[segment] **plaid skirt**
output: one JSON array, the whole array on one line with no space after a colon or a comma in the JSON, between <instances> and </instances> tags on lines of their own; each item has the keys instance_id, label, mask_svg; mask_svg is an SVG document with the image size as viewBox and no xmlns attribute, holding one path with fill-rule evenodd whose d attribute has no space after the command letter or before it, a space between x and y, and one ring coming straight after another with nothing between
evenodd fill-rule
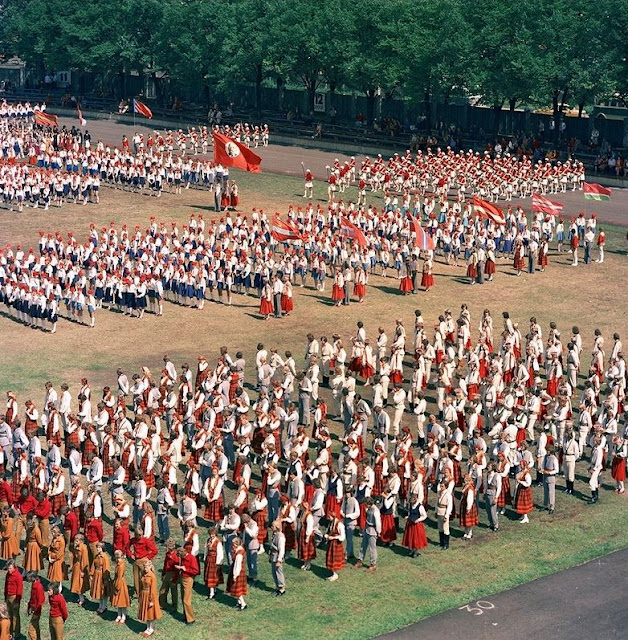
<instances>
[{"instance_id":1,"label":"plaid skirt","mask_svg":"<svg viewBox=\"0 0 628 640\"><path fill-rule=\"evenodd\" d=\"M224 516L224 499L222 495L216 500L207 502L204 518L208 521L213 522L217 522L221 520Z\"/></svg>"},{"instance_id":2,"label":"plaid skirt","mask_svg":"<svg viewBox=\"0 0 628 640\"><path fill-rule=\"evenodd\" d=\"M508 476L507 476L502 479L502 488L499 496L497 500L497 506L501 508L512 504L512 499L510 485L510 480Z\"/></svg>"},{"instance_id":3,"label":"plaid skirt","mask_svg":"<svg viewBox=\"0 0 628 640\"><path fill-rule=\"evenodd\" d=\"M479 524L479 519L476 500L475 499L472 506L469 511L463 510L462 504L460 507L460 525L463 527L471 527L475 526Z\"/></svg>"},{"instance_id":4,"label":"plaid skirt","mask_svg":"<svg viewBox=\"0 0 628 640\"><path fill-rule=\"evenodd\" d=\"M519 486L516 492L514 504L516 513L522 515L530 513L533 509L533 495L532 488Z\"/></svg>"},{"instance_id":5,"label":"plaid skirt","mask_svg":"<svg viewBox=\"0 0 628 640\"><path fill-rule=\"evenodd\" d=\"M299 533L298 542L298 559L304 561L309 561L316 558L316 553L315 536L311 534L309 541L306 541L306 528L304 525Z\"/></svg>"},{"instance_id":6,"label":"plaid skirt","mask_svg":"<svg viewBox=\"0 0 628 640\"><path fill-rule=\"evenodd\" d=\"M332 572L336 572L345 567L345 556L343 544L340 540L330 540L327 545L326 558L326 568Z\"/></svg>"},{"instance_id":7,"label":"plaid skirt","mask_svg":"<svg viewBox=\"0 0 628 640\"><path fill-rule=\"evenodd\" d=\"M240 573L237 578L233 578L233 565L229 573L226 590L231 596L238 598L247 595L248 591L247 578L245 570L246 563L244 562Z\"/></svg>"}]
</instances>

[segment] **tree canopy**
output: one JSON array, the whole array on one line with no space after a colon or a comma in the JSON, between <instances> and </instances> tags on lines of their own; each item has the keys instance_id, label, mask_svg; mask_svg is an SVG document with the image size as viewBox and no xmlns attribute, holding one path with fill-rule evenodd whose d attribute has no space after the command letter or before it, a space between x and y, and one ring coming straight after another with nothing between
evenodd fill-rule
<instances>
[{"instance_id":1,"label":"tree canopy","mask_svg":"<svg viewBox=\"0 0 628 640\"><path fill-rule=\"evenodd\" d=\"M523 104L552 107L558 117L566 104L581 109L595 99L613 96L628 99L628 0L527 0L523 3L488 0L390 0L311 0L305 4L287 0L110 0L106 5L65 0L0 0L0 54L20 56L41 74L61 69L116 75L134 72L169 78L181 86L189 84L224 90L238 82L256 86L256 104L261 107L261 86L266 80L299 85L312 94L323 86L333 92L342 88L363 93L367 99L396 92L417 101L446 100L455 95L477 96L481 102L495 109L497 120L502 107Z\"/></svg>"}]
</instances>

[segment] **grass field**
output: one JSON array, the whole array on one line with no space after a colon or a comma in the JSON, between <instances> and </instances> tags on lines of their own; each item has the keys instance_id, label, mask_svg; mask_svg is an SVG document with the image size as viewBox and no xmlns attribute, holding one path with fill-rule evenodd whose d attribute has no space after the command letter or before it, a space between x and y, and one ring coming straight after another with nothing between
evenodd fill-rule
<instances>
[{"instance_id":1,"label":"grass field","mask_svg":"<svg viewBox=\"0 0 628 640\"><path fill-rule=\"evenodd\" d=\"M365 304L339 308L330 307L330 282L324 295L310 288L295 290L295 312L288 318L263 322L257 315L257 298L234 296L234 307L207 303L203 311L193 311L166 302L162 319L147 315L141 322L104 310L98 313L94 331L60 319L55 336L31 330L0 316L0 391L14 389L21 405L30 397L41 409L46 379L57 385L67 380L74 397L83 374L89 379L95 398L104 384L115 385L115 368L121 366L130 375L144 365L158 373L164 352L179 366L186 360L194 368L197 355L204 354L212 364L221 345L228 345L232 353L242 349L249 363L253 361L257 342L293 351L300 366L308 332L319 336L339 332L346 342L354 334L356 321L363 320L369 336L375 337L378 326L383 325L391 336L395 318L402 318L410 331L414 309L420 308L429 326L446 307L456 311L464 301L470 307L474 340L482 308L491 308L498 329L501 311L507 310L523 329L534 314L546 333L549 321L556 321L565 338L573 324L578 324L586 344L582 362L587 364L594 328L599 327L609 342L612 332L619 331L626 342L626 284L628 273L624 228L607 228L607 257L604 264L571 268L569 255L551 253L549 269L543 274L515 276L508 260L499 261L496 280L481 287L467 286L464 267L449 267L437 260L434 287L430 292L406 297L399 295L397 278L371 277ZM188 628L168 613L157 623L158 637L175 636L193 640L214 636L237 639L328 637L346 639L371 637L446 609L627 546L626 497L612 493L609 473L598 506L587 506L581 493L571 498L560 494L555 515L535 511L527 528L504 517L498 536L481 526L471 542L463 541L458 530L449 553L439 553L434 521L427 522L431 545L419 559L409 560L402 548L380 549L379 570L371 575L347 568L336 583L327 583L322 549L311 573L300 572L294 559L287 564L288 595L279 601L271 596L272 581L266 555L259 558L262 587L250 590L248 610L239 614L228 596L206 603L204 587L198 585L194 604L199 623ZM207 193L189 190L179 197L166 194L158 200L103 188L101 205L15 213L0 210L0 242L36 246L39 230L73 232L80 241L87 237L89 222L146 227L152 214L160 221L186 223L191 213L213 217ZM244 212L255 206L271 214L301 203L301 180L277 175L238 175ZM144 627L131 621L126 629L102 622L93 607L82 610L72 605L66 636L73 640L94 640L102 637L127 638ZM588 496L585 463L579 464L576 489Z\"/></svg>"}]
</instances>

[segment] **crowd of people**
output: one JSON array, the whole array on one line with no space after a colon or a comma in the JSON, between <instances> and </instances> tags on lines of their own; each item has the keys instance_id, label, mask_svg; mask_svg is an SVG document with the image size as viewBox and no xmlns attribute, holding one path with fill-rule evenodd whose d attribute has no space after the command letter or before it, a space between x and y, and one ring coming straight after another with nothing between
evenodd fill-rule
<instances>
[{"instance_id":1,"label":"crowd of people","mask_svg":"<svg viewBox=\"0 0 628 640\"><path fill-rule=\"evenodd\" d=\"M195 373L187 362L178 369L167 355L157 376L146 366L130 377L119 367L115 382L96 393L84 377L76 394L49 381L41 404L6 393L6 410L0 418L0 461L5 480L0 481L0 557L8 563L6 591L11 633L20 636L20 606L22 570L34 585L45 568L58 637L68 610L56 607L62 587L80 607L88 597L98 604L98 614L113 606L118 624L126 624L132 597L137 600L137 619L147 624L143 635L151 636L164 610L177 611L180 588L186 624L196 622L191 595L198 575L210 600L222 585L240 610L246 610L248 594L257 594L258 558L267 552L277 597L286 593L285 559L295 553L304 571L310 570L322 546L329 581L336 581L347 564L377 571L379 546L402 548L414 559L428 543L428 533L437 529L440 549L447 550L457 520L465 540L471 540L485 510L488 526L496 533L506 509L528 524L535 502L552 515L557 507L556 492L563 476L566 495L575 495L577 461L588 468L591 504L598 502L606 468L610 467L614 491L624 494L628 433L625 419L626 364L619 334L607 342L598 328L589 340L574 326L566 337L553 321L545 332L533 316L525 328L505 311L497 321L488 309L473 321L466 305L456 314L447 308L433 324L416 311L411 331L397 318L390 337L383 326L371 337L361 321L347 344L339 334L317 338L309 333L302 359L258 343L253 364L222 346L213 364L200 355ZM37 630L44 599L38 587L38 606L29 605L30 625ZM160 585L152 562L164 545ZM127 563L133 563L133 588L127 585ZM544 488L535 497L534 484Z\"/></svg>"},{"instance_id":2,"label":"crowd of people","mask_svg":"<svg viewBox=\"0 0 628 640\"><path fill-rule=\"evenodd\" d=\"M162 316L165 300L193 309L203 309L207 300L232 306L234 295L256 295L260 301L259 313L263 318L287 316L294 309L295 289L310 286L324 292L327 279L332 279L331 300L336 307L366 300L370 276L397 277L400 292L406 295L433 287L435 263L465 267L470 285L493 280L500 260L511 262L518 275L548 268L550 243L555 243L557 257L569 246L573 266L578 264L581 243L585 265L592 262L597 247L597 262L604 262L605 231L598 227L595 213L588 220L582 212L568 223L541 213L533 214L531 222L521 206L507 208L504 225L479 216L472 204L442 202L436 211L434 199L416 197L410 202L388 202L382 209L335 201L326 206L288 207L286 219L296 235L290 241L277 235L265 211L254 209L249 217L239 213L205 221L203 214L191 214L188 224L158 222L152 217L147 228L110 225L97 229L93 223L84 242L70 232L65 240L60 232L40 232L38 249L7 245L0 253L0 302L20 323L55 333L59 316L94 327L97 310L106 308L141 319L146 312ZM346 233L347 223L362 233L363 242ZM422 229L433 244L421 248ZM420 218L425 227L414 226Z\"/></svg>"}]
</instances>

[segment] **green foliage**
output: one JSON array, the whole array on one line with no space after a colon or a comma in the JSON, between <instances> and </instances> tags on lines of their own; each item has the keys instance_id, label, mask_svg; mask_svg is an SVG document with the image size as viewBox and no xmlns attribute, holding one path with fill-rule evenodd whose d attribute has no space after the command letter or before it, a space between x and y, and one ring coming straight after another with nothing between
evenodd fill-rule
<instances>
[{"instance_id":1,"label":"green foliage","mask_svg":"<svg viewBox=\"0 0 628 640\"><path fill-rule=\"evenodd\" d=\"M77 3L72 0L0 0L0 51L7 55L18 54L42 72L67 68L103 73L159 73L182 85L194 83L226 90L235 83L255 84L259 103L262 83L269 78L300 84L311 94L325 84L333 91L344 85L374 98L377 92L390 96L395 90L417 99L447 99L455 94L479 95L483 102L500 110L504 104L533 103L542 106L583 105L616 92L628 97L628 40L625 36L628 25L628 0L528 0L522 3L487 0L390 0L384 3L373 0L311 0L303 4L288 0L111 0L106 3Z\"/></svg>"}]
</instances>

